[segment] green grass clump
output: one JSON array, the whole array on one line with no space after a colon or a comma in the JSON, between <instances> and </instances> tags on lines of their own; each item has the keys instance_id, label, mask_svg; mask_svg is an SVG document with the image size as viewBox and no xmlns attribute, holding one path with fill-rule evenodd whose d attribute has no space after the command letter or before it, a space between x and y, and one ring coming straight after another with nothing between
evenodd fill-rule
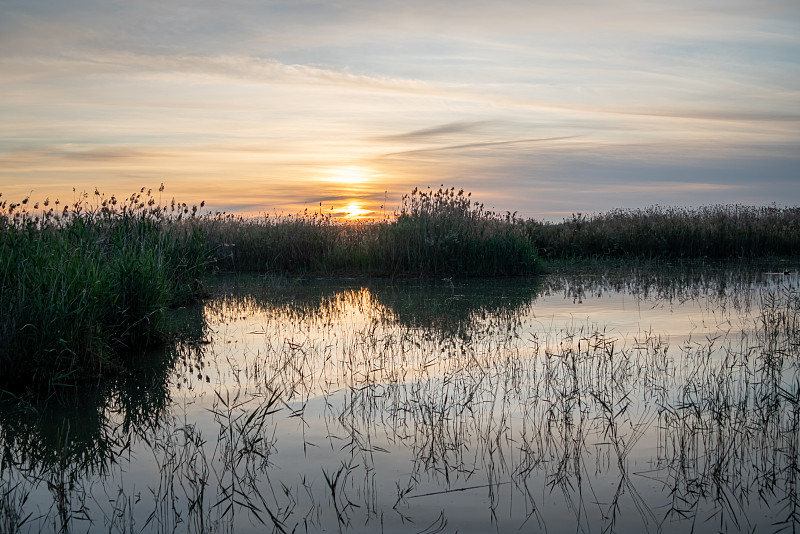
<instances>
[{"instance_id":1,"label":"green grass clump","mask_svg":"<svg viewBox=\"0 0 800 534\"><path fill-rule=\"evenodd\" d=\"M529 238L545 257L558 258L595 258L600 257L666 259L689 258L753 258L769 256L796 256L800 251L800 207L779 208L775 206L716 205L695 209L654 207L633 210L619 209L589 217L577 213L557 225L529 220L526 224Z\"/></svg>"},{"instance_id":2,"label":"green grass clump","mask_svg":"<svg viewBox=\"0 0 800 534\"><path fill-rule=\"evenodd\" d=\"M416 190L403 198L403 203L396 220L378 228L377 253L392 272L440 275L519 275L536 273L540 269L536 248L526 235L523 221L510 212L504 216L485 210L482 204L473 203L469 194L452 189Z\"/></svg>"},{"instance_id":3,"label":"green grass clump","mask_svg":"<svg viewBox=\"0 0 800 534\"><path fill-rule=\"evenodd\" d=\"M156 206L153 198L143 190L120 204L114 196L108 199L96 192L96 202L92 205L85 194L61 210L57 201L52 207L49 201L32 205L27 198L19 204L0 202L0 378L0 387L48 388L54 385L97 376L120 367L120 355L125 349L142 346L158 340L162 334L161 312L164 308L193 298L208 261L207 245L200 228L190 215L187 206L172 204L170 213L167 206Z\"/></svg>"}]
</instances>

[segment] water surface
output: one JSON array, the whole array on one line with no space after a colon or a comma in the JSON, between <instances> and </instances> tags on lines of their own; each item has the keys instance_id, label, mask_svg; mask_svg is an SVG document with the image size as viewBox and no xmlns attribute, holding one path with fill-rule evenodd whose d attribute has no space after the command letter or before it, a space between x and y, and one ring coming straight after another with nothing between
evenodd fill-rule
<instances>
[{"instance_id":1,"label":"water surface","mask_svg":"<svg viewBox=\"0 0 800 534\"><path fill-rule=\"evenodd\" d=\"M784 275L757 268L696 266L663 270L632 269L509 280L301 280L219 277L213 282L215 296L200 305L170 313L181 338L158 352L139 357L136 371L115 381L36 404L6 403L0 413L0 436L3 445L0 530L89 532L475 532L498 531L595 532L776 531L800 527L798 443L800 418L800 299L797 274Z\"/></svg>"}]
</instances>

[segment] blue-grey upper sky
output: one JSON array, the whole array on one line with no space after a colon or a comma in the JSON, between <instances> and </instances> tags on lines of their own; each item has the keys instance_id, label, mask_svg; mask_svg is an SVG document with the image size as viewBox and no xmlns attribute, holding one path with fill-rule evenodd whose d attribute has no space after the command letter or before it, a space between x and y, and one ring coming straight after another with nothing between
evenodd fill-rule
<instances>
[{"instance_id":1,"label":"blue-grey upper sky","mask_svg":"<svg viewBox=\"0 0 800 534\"><path fill-rule=\"evenodd\" d=\"M469 190L489 207L557 221L564 214L657 204L687 206L716 203L798 204L800 191L800 2L790 1L477 1L179 1L163 2L0 0L0 190L6 198L72 196L72 188L126 195L142 186L156 188L162 182L179 199L242 212L290 212L321 204L336 214L379 212L386 198L390 211L413 187L442 184Z\"/></svg>"}]
</instances>

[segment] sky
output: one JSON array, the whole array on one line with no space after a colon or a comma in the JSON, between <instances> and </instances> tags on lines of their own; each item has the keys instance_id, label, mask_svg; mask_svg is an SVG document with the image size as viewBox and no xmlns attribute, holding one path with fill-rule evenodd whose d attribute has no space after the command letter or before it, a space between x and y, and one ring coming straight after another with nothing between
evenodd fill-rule
<instances>
[{"instance_id":1,"label":"sky","mask_svg":"<svg viewBox=\"0 0 800 534\"><path fill-rule=\"evenodd\" d=\"M81 191L127 196L141 188L165 187L164 195L192 204L203 200L211 210L251 214L320 210L338 216L391 214L414 187L462 187L488 208L554 222L573 214L657 205L687 207L722 203L800 205L800 4L797 0L535 1L343 0L339 1L185 0L0 0L0 193L8 200L59 198L69 201Z\"/></svg>"}]
</instances>

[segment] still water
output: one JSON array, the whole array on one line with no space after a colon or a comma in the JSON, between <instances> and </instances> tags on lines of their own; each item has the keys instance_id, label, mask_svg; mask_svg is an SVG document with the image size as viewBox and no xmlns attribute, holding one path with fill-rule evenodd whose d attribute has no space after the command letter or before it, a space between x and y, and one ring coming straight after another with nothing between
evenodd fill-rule
<instances>
[{"instance_id":1,"label":"still water","mask_svg":"<svg viewBox=\"0 0 800 534\"><path fill-rule=\"evenodd\" d=\"M5 532L529 532L773 532L800 528L800 279L795 265L772 268L731 266L616 270L509 280L302 280L218 277L212 281L214 296L198 306L169 312L178 339L158 351L137 357L135 371L114 381L60 394L36 405L8 402L0 408L0 439L3 449L0 484L0 531Z\"/></svg>"}]
</instances>

